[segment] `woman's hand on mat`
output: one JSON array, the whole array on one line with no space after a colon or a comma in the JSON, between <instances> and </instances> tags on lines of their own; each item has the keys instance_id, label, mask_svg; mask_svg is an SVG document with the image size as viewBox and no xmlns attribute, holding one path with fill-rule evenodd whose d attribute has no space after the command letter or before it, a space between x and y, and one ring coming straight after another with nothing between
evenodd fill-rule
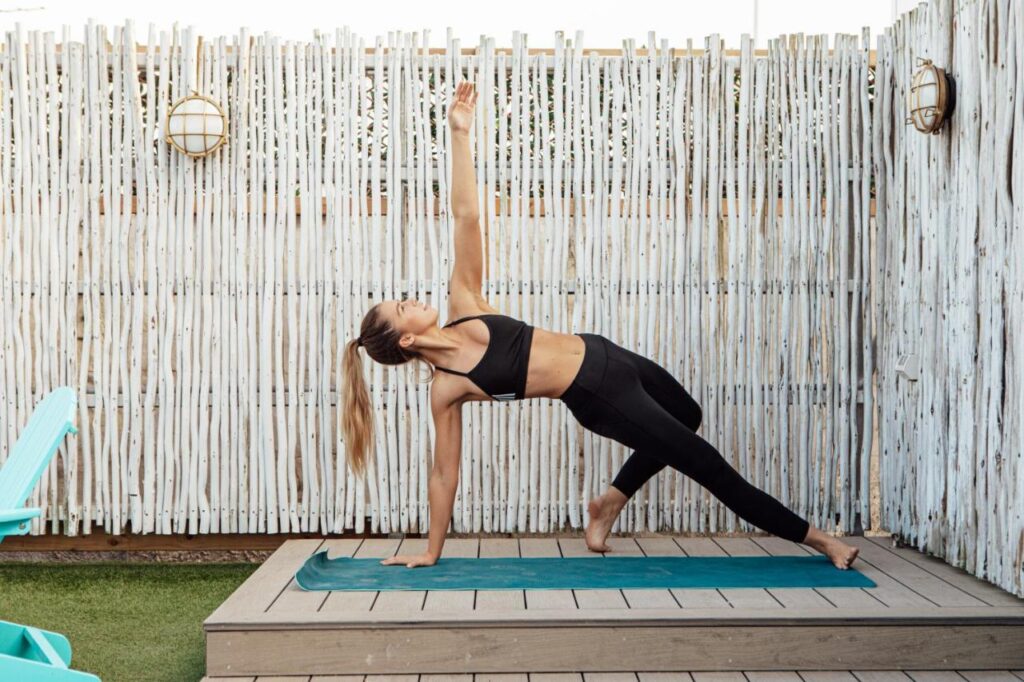
<instances>
[{"instance_id":1,"label":"woman's hand on mat","mask_svg":"<svg viewBox=\"0 0 1024 682\"><path fill-rule=\"evenodd\" d=\"M404 564L409 568L420 566L431 566L436 563L437 558L427 553L417 555L398 555L390 557L381 561L382 565Z\"/></svg>"},{"instance_id":2,"label":"woman's hand on mat","mask_svg":"<svg viewBox=\"0 0 1024 682\"><path fill-rule=\"evenodd\" d=\"M477 96L473 84L467 81L462 81L457 86L447 113L449 126L453 132L468 132L472 126L474 109Z\"/></svg>"}]
</instances>

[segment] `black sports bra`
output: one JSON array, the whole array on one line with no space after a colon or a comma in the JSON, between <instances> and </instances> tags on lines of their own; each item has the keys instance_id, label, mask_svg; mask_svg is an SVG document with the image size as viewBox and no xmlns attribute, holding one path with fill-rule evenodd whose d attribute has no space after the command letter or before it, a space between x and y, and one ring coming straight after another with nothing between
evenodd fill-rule
<instances>
[{"instance_id":1,"label":"black sports bra","mask_svg":"<svg viewBox=\"0 0 1024 682\"><path fill-rule=\"evenodd\" d=\"M474 368L465 373L434 365L439 370L467 377L493 399L499 401L523 400L526 387L528 365L534 327L514 318L499 314L479 314L460 318L443 326L447 327L471 319L480 318L488 328L490 337L483 356Z\"/></svg>"}]
</instances>

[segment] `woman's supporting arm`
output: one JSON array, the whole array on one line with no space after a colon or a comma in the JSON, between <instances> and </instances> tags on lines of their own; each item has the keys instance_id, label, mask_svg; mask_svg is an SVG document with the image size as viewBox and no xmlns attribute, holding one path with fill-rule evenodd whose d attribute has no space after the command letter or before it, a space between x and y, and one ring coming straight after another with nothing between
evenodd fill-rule
<instances>
[{"instance_id":1,"label":"woman's supporting arm","mask_svg":"<svg viewBox=\"0 0 1024 682\"><path fill-rule=\"evenodd\" d=\"M452 517L454 502L459 480L462 432L461 401L443 405L444 400L439 396L435 397L436 389L432 393L432 407L434 411L435 431L434 457L428 485L428 494L430 513L427 554L435 560L440 558L447 531Z\"/></svg>"}]
</instances>

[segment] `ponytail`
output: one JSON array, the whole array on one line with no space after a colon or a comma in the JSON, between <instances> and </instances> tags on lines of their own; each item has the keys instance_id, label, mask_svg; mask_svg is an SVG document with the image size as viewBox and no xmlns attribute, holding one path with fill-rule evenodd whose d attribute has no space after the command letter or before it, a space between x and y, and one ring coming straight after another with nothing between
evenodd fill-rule
<instances>
[{"instance_id":1,"label":"ponytail","mask_svg":"<svg viewBox=\"0 0 1024 682\"><path fill-rule=\"evenodd\" d=\"M354 339L347 344L343 360L343 395L342 426L349 465L357 476L364 477L367 467L367 452L373 437L374 422L361 359L359 355L360 339Z\"/></svg>"}]
</instances>

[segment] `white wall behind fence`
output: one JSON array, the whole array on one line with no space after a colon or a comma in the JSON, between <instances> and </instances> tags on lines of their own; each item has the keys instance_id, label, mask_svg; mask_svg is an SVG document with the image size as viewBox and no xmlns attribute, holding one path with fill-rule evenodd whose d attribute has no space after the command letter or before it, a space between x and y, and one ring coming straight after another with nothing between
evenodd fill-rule
<instances>
[{"instance_id":1,"label":"white wall behind fence","mask_svg":"<svg viewBox=\"0 0 1024 682\"><path fill-rule=\"evenodd\" d=\"M1024 466L1024 253L1024 42L1024 1L954 2L934 0L903 16L878 42L876 71L881 97L876 115L876 178L883 284L878 381L880 417L882 524L919 548L1024 597ZM918 58L929 58L955 77L957 106L942 135L926 136L904 124L905 99ZM916 356L920 370L916 382L896 372L897 360Z\"/></svg>"},{"instance_id":2,"label":"white wall behind fence","mask_svg":"<svg viewBox=\"0 0 1024 682\"><path fill-rule=\"evenodd\" d=\"M488 220L485 295L500 311L552 331L600 333L665 365L704 406L702 433L746 477L822 527L849 530L869 523L868 469L871 440L873 349L876 271L871 203L872 129L868 37L778 39L756 59L747 40L739 57L726 56L716 35L701 54L657 53L593 56L567 39L550 55L530 55L519 35L506 53L485 38L471 56L449 35L443 53L426 54L423 34L394 34L369 46L346 29L305 44L240 33L202 43L201 78L194 83L196 36L186 31L135 33L129 23L112 31L90 25L85 43L38 33L8 32L0 61L2 336L0 340L0 437L5 454L37 401L56 385L69 384L78 391L80 434L67 439L33 496L52 532L88 533L95 522L109 532L184 533L426 531L431 429L427 385L411 367L393 368L364 361L377 418L376 464L365 487L348 474L339 426L340 351L372 303L408 294L447 312L447 279L452 263L444 105L458 78L470 78L479 89L475 141L481 204ZM540 400L466 405L461 481L453 521L455 531L528 533L581 527L586 500L606 487L630 451L580 428L559 400ZM697 484L667 468L636 495L613 530L754 531ZM231 141L214 156L198 161L178 155L156 137L168 106L192 87L222 103L229 119Z\"/></svg>"}]
</instances>

